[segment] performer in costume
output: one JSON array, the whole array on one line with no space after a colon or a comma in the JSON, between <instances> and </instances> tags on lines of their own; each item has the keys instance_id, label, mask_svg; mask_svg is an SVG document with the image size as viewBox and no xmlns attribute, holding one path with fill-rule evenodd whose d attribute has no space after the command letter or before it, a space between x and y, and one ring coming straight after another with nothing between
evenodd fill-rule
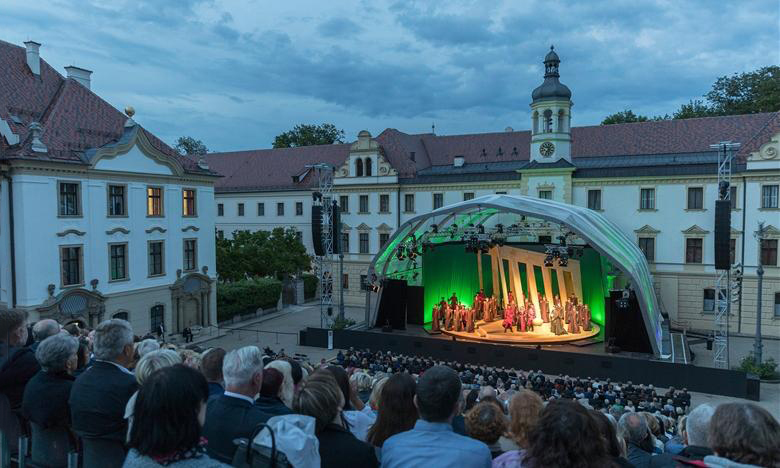
<instances>
[{"instance_id":1,"label":"performer in costume","mask_svg":"<svg viewBox=\"0 0 780 468\"><path fill-rule=\"evenodd\" d=\"M541 298L540 303L540 312L542 320L544 323L548 323L550 321L549 312L549 304L546 298Z\"/></svg>"},{"instance_id":2,"label":"performer in costume","mask_svg":"<svg viewBox=\"0 0 780 468\"><path fill-rule=\"evenodd\" d=\"M526 309L526 329L530 332L534 331L534 326L533 322L535 318L535 308L533 303L529 302L528 306Z\"/></svg>"},{"instance_id":3,"label":"performer in costume","mask_svg":"<svg viewBox=\"0 0 780 468\"><path fill-rule=\"evenodd\" d=\"M439 331L440 329L440 322L439 324L440 316L440 312L438 304L433 306L432 317L432 321L431 330L434 331Z\"/></svg>"},{"instance_id":4,"label":"performer in costume","mask_svg":"<svg viewBox=\"0 0 780 468\"><path fill-rule=\"evenodd\" d=\"M452 308L456 308L459 302L455 292L454 291L452 295L450 298L450 305Z\"/></svg>"},{"instance_id":5,"label":"performer in costume","mask_svg":"<svg viewBox=\"0 0 780 468\"><path fill-rule=\"evenodd\" d=\"M462 309L459 305L454 308L454 312L455 330L457 332L459 332L463 330L462 325Z\"/></svg>"},{"instance_id":6,"label":"performer in costume","mask_svg":"<svg viewBox=\"0 0 780 468\"><path fill-rule=\"evenodd\" d=\"M477 293L474 297L472 308L474 311L475 319L479 319L482 317L482 313L483 303L479 293Z\"/></svg>"},{"instance_id":7,"label":"performer in costume","mask_svg":"<svg viewBox=\"0 0 780 468\"><path fill-rule=\"evenodd\" d=\"M584 314L584 330L586 331L590 331L592 330L591 319L591 313L588 305L586 303L584 306L583 304Z\"/></svg>"},{"instance_id":8,"label":"performer in costume","mask_svg":"<svg viewBox=\"0 0 780 468\"><path fill-rule=\"evenodd\" d=\"M510 291L508 292L507 301L507 305L510 305L516 302L514 295L512 291Z\"/></svg>"},{"instance_id":9,"label":"performer in costume","mask_svg":"<svg viewBox=\"0 0 780 468\"><path fill-rule=\"evenodd\" d=\"M454 309L452 308L445 302L444 306L445 316L445 329L449 331L453 330L454 326Z\"/></svg>"},{"instance_id":10,"label":"performer in costume","mask_svg":"<svg viewBox=\"0 0 780 468\"><path fill-rule=\"evenodd\" d=\"M575 305L570 308L572 309L571 314L571 321L570 321L568 330L570 334L575 334L579 333L579 326L578 322L576 318L576 314Z\"/></svg>"},{"instance_id":11,"label":"performer in costume","mask_svg":"<svg viewBox=\"0 0 780 468\"><path fill-rule=\"evenodd\" d=\"M526 332L526 322L527 324L526 315L527 309L525 305L518 305L516 316L517 327L516 330L523 333Z\"/></svg>"},{"instance_id":12,"label":"performer in costume","mask_svg":"<svg viewBox=\"0 0 780 468\"><path fill-rule=\"evenodd\" d=\"M508 328L511 332L513 327L515 317L514 316L514 309L515 307L513 303L510 303L504 310L504 316L502 325L505 333Z\"/></svg>"},{"instance_id":13,"label":"performer in costume","mask_svg":"<svg viewBox=\"0 0 780 468\"><path fill-rule=\"evenodd\" d=\"M475 329L475 317L476 311L472 308L468 308L470 309L466 309L466 331L470 333L473 333Z\"/></svg>"}]
</instances>

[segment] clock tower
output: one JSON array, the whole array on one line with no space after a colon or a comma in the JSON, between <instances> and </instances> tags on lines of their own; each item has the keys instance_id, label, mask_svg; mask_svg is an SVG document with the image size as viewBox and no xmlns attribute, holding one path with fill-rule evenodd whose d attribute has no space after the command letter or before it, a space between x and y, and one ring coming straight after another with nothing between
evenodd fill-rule
<instances>
[{"instance_id":1,"label":"clock tower","mask_svg":"<svg viewBox=\"0 0 780 468\"><path fill-rule=\"evenodd\" d=\"M571 105L571 90L559 81L559 68L560 60L552 45L550 51L544 58L545 71L544 82L532 92L531 114L532 118L530 159L539 163L552 163L564 159L571 164Z\"/></svg>"}]
</instances>

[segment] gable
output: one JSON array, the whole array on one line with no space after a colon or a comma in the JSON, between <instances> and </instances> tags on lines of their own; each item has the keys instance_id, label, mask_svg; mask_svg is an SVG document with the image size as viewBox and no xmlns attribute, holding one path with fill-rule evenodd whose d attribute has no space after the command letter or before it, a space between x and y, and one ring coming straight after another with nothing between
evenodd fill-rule
<instances>
[{"instance_id":1,"label":"gable","mask_svg":"<svg viewBox=\"0 0 780 468\"><path fill-rule=\"evenodd\" d=\"M95 164L94 168L99 170L129 172L165 175L177 175L169 165L163 164L160 160L149 156L136 145L124 154L119 154L111 158L104 157Z\"/></svg>"},{"instance_id":2,"label":"gable","mask_svg":"<svg viewBox=\"0 0 780 468\"><path fill-rule=\"evenodd\" d=\"M683 234L690 235L705 235L709 233L710 232L706 230L694 224L695 225L693 225L687 229L682 231Z\"/></svg>"}]
</instances>

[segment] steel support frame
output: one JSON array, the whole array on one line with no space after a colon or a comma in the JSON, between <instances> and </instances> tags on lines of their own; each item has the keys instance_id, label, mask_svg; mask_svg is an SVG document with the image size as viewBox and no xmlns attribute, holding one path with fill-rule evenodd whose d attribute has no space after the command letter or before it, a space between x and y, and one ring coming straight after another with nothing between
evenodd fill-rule
<instances>
[{"instance_id":1,"label":"steel support frame","mask_svg":"<svg viewBox=\"0 0 780 468\"><path fill-rule=\"evenodd\" d=\"M315 266L317 270L320 287L320 305L321 327L329 329L332 324L333 302L333 287L334 283L333 272L333 253L334 241L331 226L333 214L333 167L327 164L320 163L308 166L314 170L318 185L318 191L321 196L320 201L322 210L321 231L323 255L315 257Z\"/></svg>"}]
</instances>

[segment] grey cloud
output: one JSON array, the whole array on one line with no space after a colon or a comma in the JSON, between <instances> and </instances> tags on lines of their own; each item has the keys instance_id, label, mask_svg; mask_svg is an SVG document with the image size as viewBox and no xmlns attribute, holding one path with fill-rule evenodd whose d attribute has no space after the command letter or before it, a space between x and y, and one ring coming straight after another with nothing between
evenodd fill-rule
<instances>
[{"instance_id":1,"label":"grey cloud","mask_svg":"<svg viewBox=\"0 0 780 468\"><path fill-rule=\"evenodd\" d=\"M344 38L351 37L363 30L363 27L348 18L339 17L335 17L320 23L317 29L322 36L330 38Z\"/></svg>"}]
</instances>

